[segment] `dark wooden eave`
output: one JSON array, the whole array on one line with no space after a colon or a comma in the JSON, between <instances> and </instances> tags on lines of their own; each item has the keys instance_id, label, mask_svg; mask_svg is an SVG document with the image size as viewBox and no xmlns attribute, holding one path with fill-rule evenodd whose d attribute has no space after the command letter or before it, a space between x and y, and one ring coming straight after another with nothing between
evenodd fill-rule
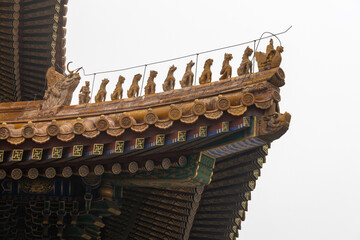
<instances>
[{"instance_id":1,"label":"dark wooden eave","mask_svg":"<svg viewBox=\"0 0 360 240\"><path fill-rule=\"evenodd\" d=\"M0 102L10 102L42 99L44 94L46 83L45 76L47 69L51 66L55 66L57 71L62 72L65 67L65 47L67 0L2 0L0 3Z\"/></svg>"}]
</instances>

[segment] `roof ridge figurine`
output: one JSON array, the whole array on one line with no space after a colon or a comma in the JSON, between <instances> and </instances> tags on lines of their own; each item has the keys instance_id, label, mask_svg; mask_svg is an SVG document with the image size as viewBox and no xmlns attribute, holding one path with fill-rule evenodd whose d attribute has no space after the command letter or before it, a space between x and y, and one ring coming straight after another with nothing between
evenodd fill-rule
<instances>
[{"instance_id":1,"label":"roof ridge figurine","mask_svg":"<svg viewBox=\"0 0 360 240\"><path fill-rule=\"evenodd\" d=\"M163 84L163 88L164 92L167 91L173 90L175 86L175 77L173 75L174 73L177 69L178 68L173 65L169 68L168 74Z\"/></svg>"},{"instance_id":2,"label":"roof ridge figurine","mask_svg":"<svg viewBox=\"0 0 360 240\"><path fill-rule=\"evenodd\" d=\"M192 70L191 70L195 63L192 60L187 64L185 72L181 81L180 82L181 87L183 88L192 86L193 84L194 72L193 74Z\"/></svg>"},{"instance_id":3,"label":"roof ridge figurine","mask_svg":"<svg viewBox=\"0 0 360 240\"><path fill-rule=\"evenodd\" d=\"M221 76L219 79L220 80L224 80L230 78L231 78L232 74L232 68L229 63L233 58L232 54L225 53L224 56L224 58L222 68L220 72Z\"/></svg>"},{"instance_id":4,"label":"roof ridge figurine","mask_svg":"<svg viewBox=\"0 0 360 240\"><path fill-rule=\"evenodd\" d=\"M155 82L154 81L154 80L158 73L157 71L151 70L150 73L150 75L147 81L147 85L145 87L145 96L152 94L155 94L156 86Z\"/></svg>"},{"instance_id":5,"label":"roof ridge figurine","mask_svg":"<svg viewBox=\"0 0 360 240\"><path fill-rule=\"evenodd\" d=\"M67 63L67 68L69 75L62 74L56 71L54 67L50 67L47 71L46 75L47 83L47 88L45 92L44 99L40 106L40 111L38 115L41 116L52 116L57 114L61 107L70 105L72 99L72 95L78 85L80 81L80 76L78 72L82 67L79 68L71 72L68 67L71 62Z\"/></svg>"},{"instance_id":6,"label":"roof ridge figurine","mask_svg":"<svg viewBox=\"0 0 360 240\"><path fill-rule=\"evenodd\" d=\"M255 53L255 57L258 64L258 67L259 71L260 71L272 68L279 67L281 63L282 59L281 54L283 52L283 48L282 46L278 46L275 51L273 44L273 39L270 39L270 41L266 49L266 53L260 52L260 51Z\"/></svg>"},{"instance_id":7,"label":"roof ridge figurine","mask_svg":"<svg viewBox=\"0 0 360 240\"><path fill-rule=\"evenodd\" d=\"M207 59L204 64L204 69L199 79L199 83L202 84L210 83L212 78L212 73L210 67L211 67L213 63L213 59Z\"/></svg>"},{"instance_id":8,"label":"roof ridge figurine","mask_svg":"<svg viewBox=\"0 0 360 240\"><path fill-rule=\"evenodd\" d=\"M127 94L128 98L133 98L138 96L139 94L139 88L138 83L140 80L142 76L141 74L137 74L135 75L134 75L132 83L128 91L127 90Z\"/></svg>"},{"instance_id":9,"label":"roof ridge figurine","mask_svg":"<svg viewBox=\"0 0 360 240\"><path fill-rule=\"evenodd\" d=\"M240 76L246 74L252 73L252 63L250 59L249 61L249 57L252 55L253 51L254 50L249 47L247 47L244 52L243 56L242 57L242 61L238 69L237 70L238 76Z\"/></svg>"},{"instance_id":10,"label":"roof ridge figurine","mask_svg":"<svg viewBox=\"0 0 360 240\"><path fill-rule=\"evenodd\" d=\"M111 100L115 100L122 99L123 95L123 90L122 86L125 80L125 76L124 78L121 74L118 78L118 83L117 81L116 87L111 95Z\"/></svg>"},{"instance_id":11,"label":"roof ridge figurine","mask_svg":"<svg viewBox=\"0 0 360 240\"><path fill-rule=\"evenodd\" d=\"M106 86L109 82L109 79L105 78L106 79L103 79L97 94L96 93L95 99L95 103L104 102L105 102L106 98L107 91L106 90Z\"/></svg>"}]
</instances>

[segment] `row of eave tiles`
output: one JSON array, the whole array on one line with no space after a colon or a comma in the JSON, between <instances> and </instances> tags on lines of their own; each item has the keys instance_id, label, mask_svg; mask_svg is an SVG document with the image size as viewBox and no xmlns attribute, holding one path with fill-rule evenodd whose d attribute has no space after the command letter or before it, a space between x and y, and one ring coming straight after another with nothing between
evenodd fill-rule
<instances>
[{"instance_id":1,"label":"row of eave tiles","mask_svg":"<svg viewBox=\"0 0 360 240\"><path fill-rule=\"evenodd\" d=\"M211 183L202 191L200 187L194 188L125 188L121 211L121 215L104 218L105 227L102 231L102 239L161 240L191 239L196 240L235 240L242 223L245 218L245 211L247 211L248 201L251 197L251 192L255 187L255 182L260 174L260 170L265 160L265 153L259 149L255 149L237 156L217 161Z\"/></svg>"}]
</instances>

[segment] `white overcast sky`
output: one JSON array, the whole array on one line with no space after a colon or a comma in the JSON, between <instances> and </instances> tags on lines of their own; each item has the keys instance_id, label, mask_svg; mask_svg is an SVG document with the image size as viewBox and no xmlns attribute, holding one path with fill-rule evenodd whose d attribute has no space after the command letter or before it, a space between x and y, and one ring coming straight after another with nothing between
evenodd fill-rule
<instances>
[{"instance_id":1,"label":"white overcast sky","mask_svg":"<svg viewBox=\"0 0 360 240\"><path fill-rule=\"evenodd\" d=\"M281 90L280 110L292 113L292 120L289 131L280 139L273 143L261 176L253 193L239 239L248 240L278 239L283 240L325 239L330 240L360 240L360 234L360 158L359 95L360 41L360 1L275 1L214 1L206 0L158 1L109 1L80 1L70 0L68 6L67 37L67 60L74 62L72 67L83 66L87 73L123 68L194 53L256 39L265 31L276 33L293 26L287 34L280 36L284 50L282 67L286 75L286 84ZM232 53L234 58L231 62L234 72L238 68L245 46L199 56L198 77L207 58L213 58L213 80L218 79L224 52ZM177 89L187 63L190 59L152 66L148 70L158 70L157 92L161 91L161 86L170 65L175 64L178 68L175 73ZM126 77L125 94L134 74L144 72L140 69L112 74L97 75L94 90L95 95L103 78L109 78L108 101L120 73ZM264 40L258 50L264 51L268 40ZM78 89L87 81L93 79L83 77ZM72 103L77 104L78 99L76 94ZM279 44L274 38L275 47Z\"/></svg>"}]
</instances>

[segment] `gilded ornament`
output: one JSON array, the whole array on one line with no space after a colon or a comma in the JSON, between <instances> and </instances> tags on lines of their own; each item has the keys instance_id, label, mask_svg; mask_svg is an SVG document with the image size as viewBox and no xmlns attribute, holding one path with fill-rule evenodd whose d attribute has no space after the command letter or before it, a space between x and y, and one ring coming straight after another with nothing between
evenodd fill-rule
<instances>
[{"instance_id":1,"label":"gilded ornament","mask_svg":"<svg viewBox=\"0 0 360 240\"><path fill-rule=\"evenodd\" d=\"M232 74L232 68L229 63L232 59L233 58L232 54L225 53L222 68L220 72L221 76L219 79L220 80L228 79L231 78Z\"/></svg>"},{"instance_id":2,"label":"gilded ornament","mask_svg":"<svg viewBox=\"0 0 360 240\"><path fill-rule=\"evenodd\" d=\"M95 97L95 103L105 102L106 100L107 91L106 90L106 86L109 82L109 79L105 78L106 79L103 79L101 83L100 88L98 91L98 92Z\"/></svg>"}]
</instances>

